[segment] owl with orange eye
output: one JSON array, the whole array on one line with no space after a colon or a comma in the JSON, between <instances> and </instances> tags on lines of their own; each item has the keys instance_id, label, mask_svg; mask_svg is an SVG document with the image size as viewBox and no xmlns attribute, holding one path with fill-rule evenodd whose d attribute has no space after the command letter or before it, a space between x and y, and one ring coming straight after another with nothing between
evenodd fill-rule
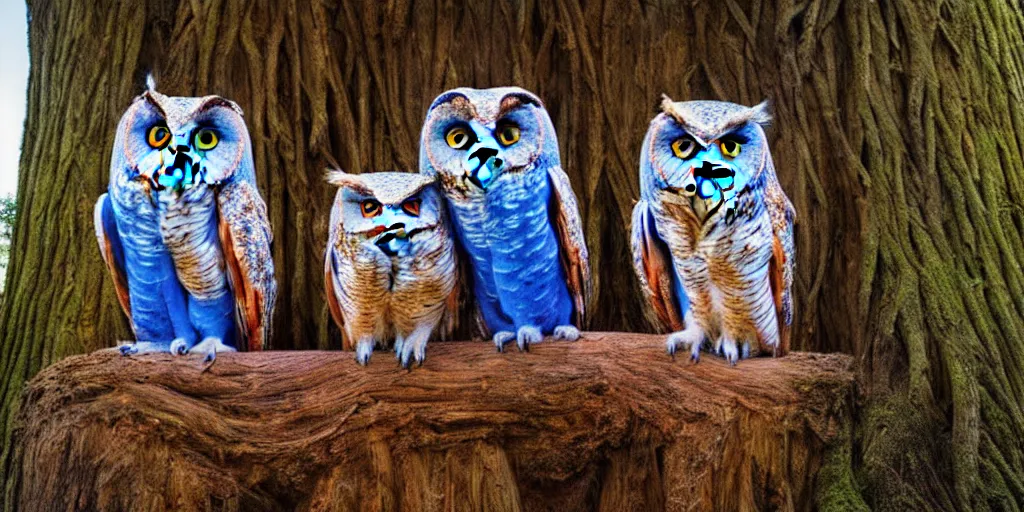
<instances>
[{"instance_id":1,"label":"owl with orange eye","mask_svg":"<svg viewBox=\"0 0 1024 512\"><path fill-rule=\"evenodd\" d=\"M770 119L765 103L752 107L717 101L674 102L665 96L659 113L651 122L641 149L640 170L641 198L633 210L631 242L635 269L656 321L671 332L666 341L667 351L674 355L678 347L687 348L696 363L702 346L709 345L734 365L740 358L762 354L781 355L788 351L792 319L792 289L795 260L794 232L795 212L778 181L763 127Z\"/></svg>"},{"instance_id":2,"label":"owl with orange eye","mask_svg":"<svg viewBox=\"0 0 1024 512\"><path fill-rule=\"evenodd\" d=\"M367 365L375 348L387 349L392 344L399 363L407 369L413 362L423 365L427 343L433 337L448 338L453 332L458 303L457 260L442 198L432 178L417 174L394 172L351 174L336 170L328 172L327 181L339 187L331 213L324 268L327 300L332 318L342 332L345 349L355 349L357 363Z\"/></svg>"},{"instance_id":3,"label":"owl with orange eye","mask_svg":"<svg viewBox=\"0 0 1024 512\"><path fill-rule=\"evenodd\" d=\"M150 80L149 88L131 103L118 125L112 154L108 192L100 196L94 208L95 230L101 254L111 275L116 294L132 326L136 340L118 348L124 356L146 352L197 353L212 361L218 352L263 349L269 341L276 286L270 248L272 235L265 204L257 188L250 138L239 105L220 96L174 97L161 94Z\"/></svg>"}]
</instances>

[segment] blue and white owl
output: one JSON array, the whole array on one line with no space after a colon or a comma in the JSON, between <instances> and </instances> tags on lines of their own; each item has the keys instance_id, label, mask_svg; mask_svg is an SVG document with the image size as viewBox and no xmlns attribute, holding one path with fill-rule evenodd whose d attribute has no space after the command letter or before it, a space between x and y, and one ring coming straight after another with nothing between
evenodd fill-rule
<instances>
[{"instance_id":1,"label":"blue and white owl","mask_svg":"<svg viewBox=\"0 0 1024 512\"><path fill-rule=\"evenodd\" d=\"M519 88L510 87L480 90L463 88L447 91L435 99L428 110L421 137L420 171L438 179L446 198L459 244L468 256L480 327L486 336L491 336L499 351L514 338L522 351L551 333L558 339L576 340L583 325L591 286L587 251L574 193L560 164L557 138L549 116L538 96Z\"/></svg>"},{"instance_id":2,"label":"blue and white owl","mask_svg":"<svg viewBox=\"0 0 1024 512\"><path fill-rule=\"evenodd\" d=\"M769 121L766 103L753 107L715 101L673 102L665 96L659 113L651 122L641 150L640 167L641 199L633 210L632 243L635 269L652 310L661 324L674 331L665 342L672 355L681 344L690 350L692 360L698 360L701 346L707 341L733 365L741 357L763 353L781 355L788 350L792 319L792 288L795 259L794 230L795 212L778 181L763 125Z\"/></svg>"},{"instance_id":3,"label":"blue and white owl","mask_svg":"<svg viewBox=\"0 0 1024 512\"><path fill-rule=\"evenodd\" d=\"M156 92L151 82L148 90L134 100L119 122L112 155L108 193L101 195L95 207L95 228L101 252L113 279L119 300L132 325L137 342L119 347L124 355L143 352L202 353L211 361L217 352L240 349L259 350L267 345L276 291L270 248L272 234L265 207L256 185L250 139L238 105L221 97L169 97Z\"/></svg>"}]
</instances>

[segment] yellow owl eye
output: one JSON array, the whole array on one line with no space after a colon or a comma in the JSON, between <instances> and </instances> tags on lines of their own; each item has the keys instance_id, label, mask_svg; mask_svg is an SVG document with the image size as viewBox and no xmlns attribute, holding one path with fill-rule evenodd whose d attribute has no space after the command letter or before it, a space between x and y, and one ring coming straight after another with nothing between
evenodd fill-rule
<instances>
[{"instance_id":1,"label":"yellow owl eye","mask_svg":"<svg viewBox=\"0 0 1024 512\"><path fill-rule=\"evenodd\" d=\"M498 135L500 143L505 146L509 146L519 141L520 137L520 130L517 126L511 125L505 125L498 128Z\"/></svg>"},{"instance_id":2,"label":"yellow owl eye","mask_svg":"<svg viewBox=\"0 0 1024 512\"><path fill-rule=\"evenodd\" d=\"M470 145L471 139L470 132L464 127L455 127L448 131L445 138L448 145L454 149L465 149Z\"/></svg>"},{"instance_id":3,"label":"yellow owl eye","mask_svg":"<svg viewBox=\"0 0 1024 512\"><path fill-rule=\"evenodd\" d=\"M401 207L404 212L414 217L418 217L420 213L421 200L417 198L405 200L401 205Z\"/></svg>"},{"instance_id":4,"label":"yellow owl eye","mask_svg":"<svg viewBox=\"0 0 1024 512\"><path fill-rule=\"evenodd\" d=\"M157 149L162 149L167 145L170 139L170 132L168 128L161 125L155 125L148 130L147 141L150 146Z\"/></svg>"},{"instance_id":5,"label":"yellow owl eye","mask_svg":"<svg viewBox=\"0 0 1024 512\"><path fill-rule=\"evenodd\" d=\"M195 136L196 145L199 150L208 151L216 147L219 141L216 132L210 129L201 129Z\"/></svg>"},{"instance_id":6,"label":"yellow owl eye","mask_svg":"<svg viewBox=\"0 0 1024 512\"><path fill-rule=\"evenodd\" d=\"M693 156L697 147L696 142L691 137L687 136L675 140L671 146L672 150L676 157L683 159L688 159Z\"/></svg>"},{"instance_id":7,"label":"yellow owl eye","mask_svg":"<svg viewBox=\"0 0 1024 512\"><path fill-rule=\"evenodd\" d=\"M741 145L738 141L730 139L725 139L720 142L720 147L723 154L731 158L734 158L740 154L741 149Z\"/></svg>"},{"instance_id":8,"label":"yellow owl eye","mask_svg":"<svg viewBox=\"0 0 1024 512\"><path fill-rule=\"evenodd\" d=\"M364 218L368 218L378 216L381 212L381 204L377 201L372 199L368 199L362 201L360 205L361 211Z\"/></svg>"}]
</instances>

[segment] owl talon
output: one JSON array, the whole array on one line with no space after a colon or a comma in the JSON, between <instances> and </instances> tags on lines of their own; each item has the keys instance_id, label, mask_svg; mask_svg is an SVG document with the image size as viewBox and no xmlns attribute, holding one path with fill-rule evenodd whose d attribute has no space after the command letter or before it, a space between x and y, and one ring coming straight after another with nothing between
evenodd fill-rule
<instances>
[{"instance_id":1,"label":"owl talon","mask_svg":"<svg viewBox=\"0 0 1024 512\"><path fill-rule=\"evenodd\" d=\"M175 355L185 355L189 350L188 344L184 338L177 338L171 342L170 347L170 352Z\"/></svg>"},{"instance_id":2,"label":"owl talon","mask_svg":"<svg viewBox=\"0 0 1024 512\"><path fill-rule=\"evenodd\" d=\"M236 352L236 349L223 343L221 339L217 337L207 337L201 342L188 349L187 353L196 353L204 355L202 363L205 365L212 364L216 359L217 352Z\"/></svg>"},{"instance_id":3,"label":"owl talon","mask_svg":"<svg viewBox=\"0 0 1024 512\"><path fill-rule=\"evenodd\" d=\"M504 353L504 345L516 338L516 334L510 331L501 331L494 334L492 340L496 346L497 351L500 353Z\"/></svg>"},{"instance_id":4,"label":"owl talon","mask_svg":"<svg viewBox=\"0 0 1024 512\"><path fill-rule=\"evenodd\" d=\"M122 356L126 356L150 353L171 353L171 344L167 342L152 342L140 341L126 343L119 346L118 350Z\"/></svg>"},{"instance_id":5,"label":"owl talon","mask_svg":"<svg viewBox=\"0 0 1024 512\"><path fill-rule=\"evenodd\" d=\"M529 352L529 345L535 343L542 341L543 336L540 329L534 326L523 326L518 329L516 338L518 347L520 351Z\"/></svg>"},{"instance_id":6,"label":"owl talon","mask_svg":"<svg viewBox=\"0 0 1024 512\"><path fill-rule=\"evenodd\" d=\"M356 360L360 365L364 366L368 365L373 352L374 342L373 340L360 340L357 345L356 354Z\"/></svg>"},{"instance_id":7,"label":"owl talon","mask_svg":"<svg viewBox=\"0 0 1024 512\"><path fill-rule=\"evenodd\" d=\"M666 338L666 348L668 352L674 359L676 350L680 346L688 346L691 353L691 361L693 358L694 354L699 354L700 347L703 341L704 335L696 324L690 323L686 329L672 333Z\"/></svg>"},{"instance_id":8,"label":"owl talon","mask_svg":"<svg viewBox=\"0 0 1024 512\"><path fill-rule=\"evenodd\" d=\"M722 353L731 366L735 366L739 358L739 351L736 342L730 339L724 339L721 343Z\"/></svg>"},{"instance_id":9,"label":"owl talon","mask_svg":"<svg viewBox=\"0 0 1024 512\"><path fill-rule=\"evenodd\" d=\"M574 325L564 325L560 326L556 326L553 332L553 335L556 339L570 341L577 341L581 336L580 332Z\"/></svg>"}]
</instances>

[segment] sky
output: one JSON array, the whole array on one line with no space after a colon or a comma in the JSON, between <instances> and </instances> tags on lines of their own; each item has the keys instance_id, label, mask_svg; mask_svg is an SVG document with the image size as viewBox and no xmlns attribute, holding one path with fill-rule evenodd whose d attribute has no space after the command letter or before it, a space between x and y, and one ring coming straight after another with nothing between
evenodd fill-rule
<instances>
[{"instance_id":1,"label":"sky","mask_svg":"<svg viewBox=\"0 0 1024 512\"><path fill-rule=\"evenodd\" d=\"M26 6L23 0L0 0L0 195L14 194L17 187L17 176L26 104L26 93L29 65L27 41Z\"/></svg>"}]
</instances>

